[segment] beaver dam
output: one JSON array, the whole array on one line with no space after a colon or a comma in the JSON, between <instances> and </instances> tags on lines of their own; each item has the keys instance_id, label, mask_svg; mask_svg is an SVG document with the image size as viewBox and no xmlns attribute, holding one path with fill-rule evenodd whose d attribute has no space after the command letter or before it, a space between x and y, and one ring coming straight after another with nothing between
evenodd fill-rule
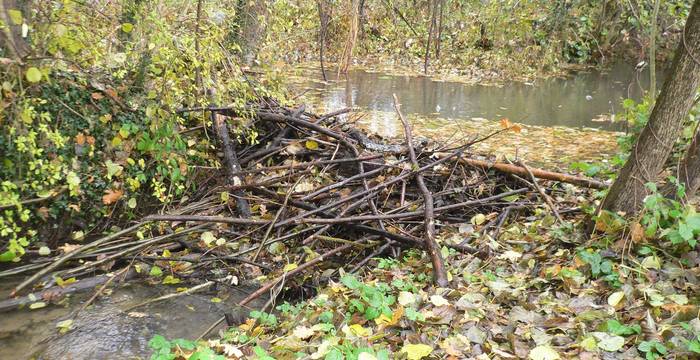
<instances>
[{"instance_id":1,"label":"beaver dam","mask_svg":"<svg viewBox=\"0 0 700 360\"><path fill-rule=\"evenodd\" d=\"M314 287L342 273L355 273L375 257L397 257L408 248L427 249L432 265L432 279L437 286L450 287L442 253L447 248L484 260L492 255L493 241L507 224L543 211L558 221L581 215L581 209L557 195L606 188L606 184L587 178L533 168L522 162L496 162L471 152L475 144L521 128L505 121L501 129L488 133L474 133L454 144L443 144L415 139L395 100L396 116L403 125L405 141L390 143L366 135L356 127L350 108L322 115L306 112L304 107L285 108L271 100L250 108L261 139L253 144L230 133L228 123L239 118L234 108L220 107L178 109L182 117L203 112L211 115L213 129L194 128L190 131L212 131L218 138L222 167L198 172L199 190L177 206L128 223L107 236L79 245L66 245L58 255L48 259L44 257L0 273L2 277L14 276L11 298L0 301L0 310L15 315L60 305L69 308L50 319L58 324L54 331L31 336L47 336L50 343L62 345L48 347L40 358L97 358L120 351L126 356L142 352L145 339L169 327L145 326L135 318L166 312L160 305L182 305L182 300L228 304L205 309L213 318L200 319L190 332L171 335L194 338L212 335L225 324L237 325L241 314L253 310L271 310L280 299L299 299L313 294ZM143 299L114 305L108 294L121 294L126 283L158 284L158 291L140 292ZM437 237L447 229L468 226L476 214L484 214L479 231L459 237ZM141 335L103 346L86 346L82 338L93 335L118 338L127 332ZM14 329L0 339L21 338L27 329ZM100 335L94 324L115 331ZM87 292L86 296L69 296L78 292ZM176 321L192 323L186 316ZM209 293L205 300L194 298Z\"/></svg>"}]
</instances>

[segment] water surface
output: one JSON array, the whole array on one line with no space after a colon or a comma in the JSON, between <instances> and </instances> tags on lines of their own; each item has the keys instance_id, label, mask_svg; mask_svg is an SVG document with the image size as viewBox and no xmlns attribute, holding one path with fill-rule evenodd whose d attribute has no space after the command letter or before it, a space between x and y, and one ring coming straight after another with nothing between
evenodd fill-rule
<instances>
[{"instance_id":1,"label":"water surface","mask_svg":"<svg viewBox=\"0 0 700 360\"><path fill-rule=\"evenodd\" d=\"M539 80L533 83L512 82L500 87L467 84L457 82L435 81L428 77L389 75L361 70L352 70L338 81L313 81L321 78L319 71L306 69L304 86L308 91L306 98L328 110L346 107L356 107L370 112L370 117L377 116L379 122L383 112L393 112L393 94L397 94L405 114L436 117L457 120L483 119L496 120L505 117L514 122L532 125L598 128L608 130L622 130L622 125L600 120L613 117L621 112L620 101L626 98L639 99L648 87L649 81L648 71L637 71L633 65L618 63L606 70L583 72L567 78L556 78ZM329 76L336 75L329 71Z\"/></svg>"}]
</instances>

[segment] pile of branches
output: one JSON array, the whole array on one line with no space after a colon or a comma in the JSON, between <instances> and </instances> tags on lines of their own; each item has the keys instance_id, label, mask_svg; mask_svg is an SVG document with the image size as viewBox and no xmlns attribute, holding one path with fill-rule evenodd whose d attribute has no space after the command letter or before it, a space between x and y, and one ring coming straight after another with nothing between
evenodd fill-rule
<instances>
[{"instance_id":1,"label":"pile of branches","mask_svg":"<svg viewBox=\"0 0 700 360\"><path fill-rule=\"evenodd\" d=\"M489 257L489 247L471 238L461 242L435 241L442 227L468 222L476 214L495 214L480 232L495 239L509 217L527 216L537 207L547 206L558 219L569 210L557 209L550 198L553 188L539 184L537 177L596 188L605 186L593 180L528 168L524 163L493 163L469 157L469 146L510 129L462 140L461 145L452 147L415 140L395 98L396 114L403 123L405 136L402 143L389 144L370 138L346 120L349 108L320 116L305 111L304 106L294 109L286 108L269 101L255 108L255 126L262 135L257 143L247 144L232 137L228 123L238 115L233 108L217 107L178 110L181 114L203 110L210 115L219 143L223 167L209 175L188 202L163 214L150 215L116 233L64 252L62 256L14 268L11 274L34 273L16 287L14 295L18 296L31 285L42 283L46 289L57 277L86 277L111 270L121 264L119 274L126 277L133 273L128 267L136 261L168 267L184 261L192 265L176 275L198 282L197 289L224 282L220 277L213 278L213 268L233 269L244 267L256 268L271 279L239 304L244 305L264 294L278 295L281 284L326 262L355 272L377 256L397 256L406 248L426 249L431 260L435 285L442 287L450 286L440 250L444 246L480 257ZM213 229L230 244L239 243L237 252L226 246L204 246L199 235ZM143 227L153 223L174 225L156 228L169 229L179 227L180 231L168 230L150 238L136 239L133 234ZM18 297L0 304L0 309L14 308L38 298L52 297L50 289L27 297ZM99 275L76 283L72 288L92 288L102 284L98 293L116 276ZM286 243L288 262L299 265L285 268L269 251L275 243ZM159 256L166 249L172 254L170 258Z\"/></svg>"}]
</instances>

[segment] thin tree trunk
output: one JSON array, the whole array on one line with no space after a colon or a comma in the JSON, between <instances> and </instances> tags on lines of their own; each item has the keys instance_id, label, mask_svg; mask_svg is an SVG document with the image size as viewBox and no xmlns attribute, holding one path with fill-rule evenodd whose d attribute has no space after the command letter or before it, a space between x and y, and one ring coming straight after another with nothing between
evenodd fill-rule
<instances>
[{"instance_id":1,"label":"thin tree trunk","mask_svg":"<svg viewBox=\"0 0 700 360\"><path fill-rule=\"evenodd\" d=\"M435 40L435 58L439 60L441 49L441 41L443 26L444 16L444 12L445 0L439 0L439 13L437 30L437 34Z\"/></svg>"},{"instance_id":2,"label":"thin tree trunk","mask_svg":"<svg viewBox=\"0 0 700 360\"><path fill-rule=\"evenodd\" d=\"M429 2L429 9L430 13L429 16L430 22L427 41L425 50L424 63L424 73L426 74L428 73L430 49L431 41L434 29L436 25L437 5L440 0L433 0Z\"/></svg>"},{"instance_id":3,"label":"thin tree trunk","mask_svg":"<svg viewBox=\"0 0 700 360\"><path fill-rule=\"evenodd\" d=\"M650 56L649 60L650 68L650 95L652 99L655 99L656 95L656 45L658 13L660 4L660 0L655 0L655 3L652 18L652 22L650 32Z\"/></svg>"},{"instance_id":4,"label":"thin tree trunk","mask_svg":"<svg viewBox=\"0 0 700 360\"><path fill-rule=\"evenodd\" d=\"M603 202L601 209L633 215L639 211L647 194L644 184L656 181L661 170L672 150L672 146L681 133L684 120L693 104L695 95L700 83L700 27L700 0L696 0L692 8L674 58L670 76L666 80L650 116L649 121L641 133L627 161Z\"/></svg>"},{"instance_id":5,"label":"thin tree trunk","mask_svg":"<svg viewBox=\"0 0 700 360\"><path fill-rule=\"evenodd\" d=\"M327 28L328 18L324 4L324 0L317 0L320 24L319 35L319 58L322 75L325 82L327 79L324 62L325 40Z\"/></svg>"},{"instance_id":6,"label":"thin tree trunk","mask_svg":"<svg viewBox=\"0 0 700 360\"><path fill-rule=\"evenodd\" d=\"M696 128L694 137L693 138L685 153L684 157L680 163L677 172L678 180L685 188L685 194L686 198L690 198L695 195L700 187L700 128ZM669 184L665 192L675 197L676 192L675 186Z\"/></svg>"}]
</instances>

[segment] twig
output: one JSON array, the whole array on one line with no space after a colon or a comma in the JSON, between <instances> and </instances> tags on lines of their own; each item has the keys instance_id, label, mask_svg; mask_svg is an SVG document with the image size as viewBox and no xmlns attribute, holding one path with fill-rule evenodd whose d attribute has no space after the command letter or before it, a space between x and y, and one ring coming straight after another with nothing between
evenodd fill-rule
<instances>
[{"instance_id":1,"label":"twig","mask_svg":"<svg viewBox=\"0 0 700 360\"><path fill-rule=\"evenodd\" d=\"M102 238L80 247L60 257L52 263L36 273L32 276L21 283L11 292L10 297L14 297L23 289L27 286L33 283L38 279L57 268L75 256L85 251L96 247L101 244L132 232L136 230L149 221L147 219L132 226L105 237Z\"/></svg>"},{"instance_id":2,"label":"twig","mask_svg":"<svg viewBox=\"0 0 700 360\"><path fill-rule=\"evenodd\" d=\"M207 281L207 282L197 285L186 290L181 292L172 293L137 304L130 307L124 310L124 312L129 312L136 308L158 302L182 296L191 294L198 291L206 288L214 284L214 281Z\"/></svg>"},{"instance_id":3,"label":"twig","mask_svg":"<svg viewBox=\"0 0 700 360\"><path fill-rule=\"evenodd\" d=\"M426 185L423 177L420 172L415 172L415 179L423 195L424 202L425 224L425 247L431 258L433 266L433 277L436 284L440 287L447 287L449 283L446 270L444 264L439 248L435 240L434 204L432 194ZM394 93L394 107L403 125L406 142L409 152L410 158L414 168L419 167L412 141L411 127L405 119L400 110L400 104L396 95Z\"/></svg>"},{"instance_id":4,"label":"twig","mask_svg":"<svg viewBox=\"0 0 700 360\"><path fill-rule=\"evenodd\" d=\"M523 163L525 162L518 160L518 164L526 170L532 181L533 185L560 223L563 223L563 220L554 204L552 202L550 198L544 191L538 183L535 177L530 169Z\"/></svg>"}]
</instances>

